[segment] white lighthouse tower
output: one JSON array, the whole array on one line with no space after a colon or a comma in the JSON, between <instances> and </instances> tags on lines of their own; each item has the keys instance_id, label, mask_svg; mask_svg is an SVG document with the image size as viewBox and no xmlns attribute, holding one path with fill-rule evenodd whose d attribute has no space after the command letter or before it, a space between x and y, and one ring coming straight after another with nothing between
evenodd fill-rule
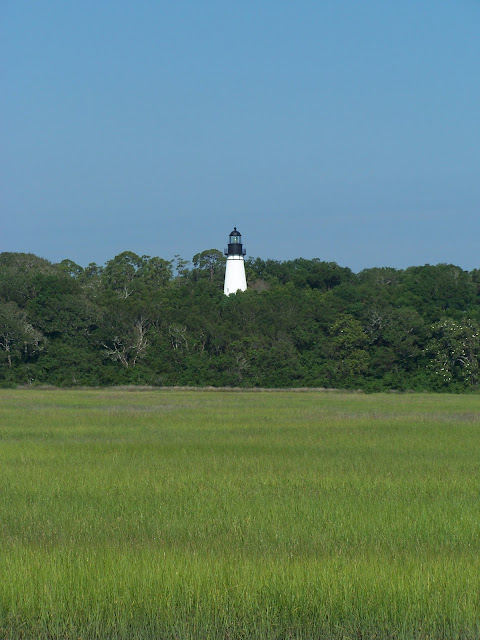
<instances>
[{"instance_id":1,"label":"white lighthouse tower","mask_svg":"<svg viewBox=\"0 0 480 640\"><path fill-rule=\"evenodd\" d=\"M228 247L224 252L227 257L224 287L224 294L229 295L235 293L239 290L244 291L247 289L244 260L244 256L246 252L243 248L241 235L237 230L235 226L234 229L230 234Z\"/></svg>"}]
</instances>

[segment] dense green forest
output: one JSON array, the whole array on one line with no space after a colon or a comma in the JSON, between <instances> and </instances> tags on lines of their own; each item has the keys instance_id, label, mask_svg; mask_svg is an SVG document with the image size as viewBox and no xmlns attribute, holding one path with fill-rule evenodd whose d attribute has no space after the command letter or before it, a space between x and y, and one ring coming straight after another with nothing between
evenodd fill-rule
<instances>
[{"instance_id":1,"label":"dense green forest","mask_svg":"<svg viewBox=\"0 0 480 640\"><path fill-rule=\"evenodd\" d=\"M191 263L177 257L174 261L124 252L101 266L91 264L84 268L67 259L56 265L32 254L0 253L0 385L45 384L68 386L133 384L262 387L317 387L382 390L476 391L480 372L480 271L467 272L451 264L428 265L398 270L391 268L370 268L355 274L350 269L316 259L275 260L246 259L248 291L227 297L223 293L225 259L218 250L209 250L195 255Z\"/></svg>"}]
</instances>

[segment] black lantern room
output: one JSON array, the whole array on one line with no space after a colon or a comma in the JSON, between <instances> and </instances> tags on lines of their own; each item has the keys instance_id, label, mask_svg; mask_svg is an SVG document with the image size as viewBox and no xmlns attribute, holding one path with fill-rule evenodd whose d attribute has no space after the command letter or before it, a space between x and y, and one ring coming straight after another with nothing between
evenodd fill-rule
<instances>
[{"instance_id":1,"label":"black lantern room","mask_svg":"<svg viewBox=\"0 0 480 640\"><path fill-rule=\"evenodd\" d=\"M227 256L244 256L247 250L243 249L241 234L237 230L235 226L234 229L229 236L229 241L228 248L223 252Z\"/></svg>"}]
</instances>

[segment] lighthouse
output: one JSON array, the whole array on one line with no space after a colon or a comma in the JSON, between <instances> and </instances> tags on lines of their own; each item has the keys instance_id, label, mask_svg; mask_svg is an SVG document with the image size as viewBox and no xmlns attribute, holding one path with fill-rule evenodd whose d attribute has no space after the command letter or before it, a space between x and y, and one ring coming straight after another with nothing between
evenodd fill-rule
<instances>
[{"instance_id":1,"label":"lighthouse","mask_svg":"<svg viewBox=\"0 0 480 640\"><path fill-rule=\"evenodd\" d=\"M247 289L244 261L244 256L246 252L243 248L241 235L234 226L234 230L230 233L228 247L224 252L227 257L224 287L224 294L229 295L235 293L239 290L244 291Z\"/></svg>"}]
</instances>

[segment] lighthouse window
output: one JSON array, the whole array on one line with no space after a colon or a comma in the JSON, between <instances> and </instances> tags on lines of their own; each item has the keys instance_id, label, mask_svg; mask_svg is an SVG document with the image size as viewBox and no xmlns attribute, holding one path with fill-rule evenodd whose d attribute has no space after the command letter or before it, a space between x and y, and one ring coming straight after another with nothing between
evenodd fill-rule
<instances>
[{"instance_id":1,"label":"lighthouse window","mask_svg":"<svg viewBox=\"0 0 480 640\"><path fill-rule=\"evenodd\" d=\"M235 244L240 243L241 237L242 236L230 236L230 242L231 244Z\"/></svg>"}]
</instances>

